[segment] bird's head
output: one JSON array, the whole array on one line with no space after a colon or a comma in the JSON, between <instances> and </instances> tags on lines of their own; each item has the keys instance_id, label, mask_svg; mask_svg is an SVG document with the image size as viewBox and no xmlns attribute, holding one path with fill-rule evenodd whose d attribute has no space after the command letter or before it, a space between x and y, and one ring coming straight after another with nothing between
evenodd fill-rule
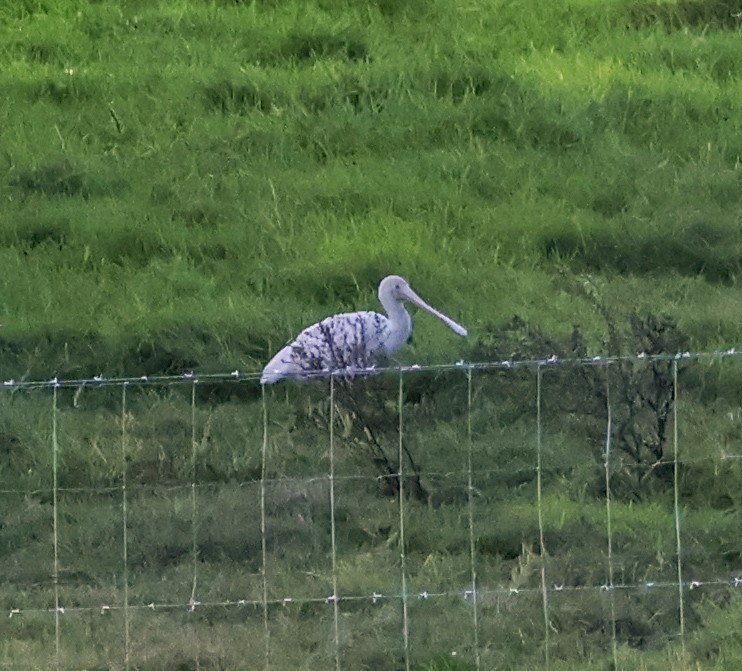
<instances>
[{"instance_id":1,"label":"bird's head","mask_svg":"<svg viewBox=\"0 0 742 671\"><path fill-rule=\"evenodd\" d=\"M389 296L395 300L408 299L407 294L411 291L409 283L403 278L397 275L391 275L384 278L380 283L378 292L379 298L381 301L383 296Z\"/></svg>"},{"instance_id":2,"label":"bird's head","mask_svg":"<svg viewBox=\"0 0 742 671\"><path fill-rule=\"evenodd\" d=\"M457 323L428 304L413 291L408 282L402 277L395 275L390 275L383 279L379 286L379 291L378 293L381 304L388 310L394 302L408 301L432 314L441 320L453 330L460 335L467 335L467 330L462 326Z\"/></svg>"}]
</instances>

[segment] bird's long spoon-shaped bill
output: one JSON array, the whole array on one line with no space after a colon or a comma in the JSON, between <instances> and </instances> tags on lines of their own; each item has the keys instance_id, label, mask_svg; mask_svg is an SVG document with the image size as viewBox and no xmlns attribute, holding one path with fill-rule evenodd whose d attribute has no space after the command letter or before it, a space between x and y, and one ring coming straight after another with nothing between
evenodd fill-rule
<instances>
[{"instance_id":1,"label":"bird's long spoon-shaped bill","mask_svg":"<svg viewBox=\"0 0 742 671\"><path fill-rule=\"evenodd\" d=\"M407 287L400 292L402 296L407 300L438 318L459 335L464 336L468 335L467 329L434 308L428 304L415 293L411 288Z\"/></svg>"}]
</instances>

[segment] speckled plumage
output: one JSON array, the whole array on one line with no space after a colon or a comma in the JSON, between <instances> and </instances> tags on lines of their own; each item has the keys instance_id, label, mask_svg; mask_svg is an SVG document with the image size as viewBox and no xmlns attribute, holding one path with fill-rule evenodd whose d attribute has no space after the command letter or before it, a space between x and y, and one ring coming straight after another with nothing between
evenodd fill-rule
<instances>
[{"instance_id":1,"label":"speckled plumage","mask_svg":"<svg viewBox=\"0 0 742 671\"><path fill-rule=\"evenodd\" d=\"M260 383L269 384L285 377L307 378L311 373L345 371L349 374L376 366L408 340L411 332L411 319L401 300L407 300L435 315L460 335L466 335L466 329L428 305L413 291L405 280L397 276L389 276L382 281L379 287L379 299L389 316L370 311L364 311L332 315L303 330L294 341L279 351L264 368Z\"/></svg>"},{"instance_id":2,"label":"speckled plumage","mask_svg":"<svg viewBox=\"0 0 742 671\"><path fill-rule=\"evenodd\" d=\"M302 331L296 339L276 354L266 367L266 372L275 369L294 377L302 377L304 373L341 370L353 371L372 367L378 364L386 354L383 344L388 326L388 319L380 314L368 311L345 313L328 317Z\"/></svg>"}]
</instances>

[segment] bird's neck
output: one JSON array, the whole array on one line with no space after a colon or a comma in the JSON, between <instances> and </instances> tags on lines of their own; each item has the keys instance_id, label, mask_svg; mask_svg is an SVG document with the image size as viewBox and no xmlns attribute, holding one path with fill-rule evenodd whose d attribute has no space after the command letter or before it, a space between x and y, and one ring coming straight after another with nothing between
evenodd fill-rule
<instances>
[{"instance_id":1,"label":"bird's neck","mask_svg":"<svg viewBox=\"0 0 742 671\"><path fill-rule=\"evenodd\" d=\"M412 330L411 319L409 314L402 303L397 301L394 301L389 304L384 306L387 312L389 322L387 339L385 343L385 347L389 353L402 346L408 340Z\"/></svg>"}]
</instances>

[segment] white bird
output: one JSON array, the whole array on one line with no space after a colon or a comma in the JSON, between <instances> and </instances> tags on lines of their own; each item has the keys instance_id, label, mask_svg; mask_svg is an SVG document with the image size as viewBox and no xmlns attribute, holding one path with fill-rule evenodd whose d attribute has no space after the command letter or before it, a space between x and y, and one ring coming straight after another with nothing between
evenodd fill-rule
<instances>
[{"instance_id":1,"label":"white bird","mask_svg":"<svg viewBox=\"0 0 742 671\"><path fill-rule=\"evenodd\" d=\"M466 329L422 300L402 277L392 275L383 279L379 285L378 297L388 316L370 311L362 311L332 315L303 330L296 339L278 352L263 369L260 384L270 384L287 377L304 378L321 372L346 371L350 373L371 368L398 349L409 339L412 329L411 318L401 301L406 300L436 316L458 334L464 336L468 334Z\"/></svg>"}]
</instances>

